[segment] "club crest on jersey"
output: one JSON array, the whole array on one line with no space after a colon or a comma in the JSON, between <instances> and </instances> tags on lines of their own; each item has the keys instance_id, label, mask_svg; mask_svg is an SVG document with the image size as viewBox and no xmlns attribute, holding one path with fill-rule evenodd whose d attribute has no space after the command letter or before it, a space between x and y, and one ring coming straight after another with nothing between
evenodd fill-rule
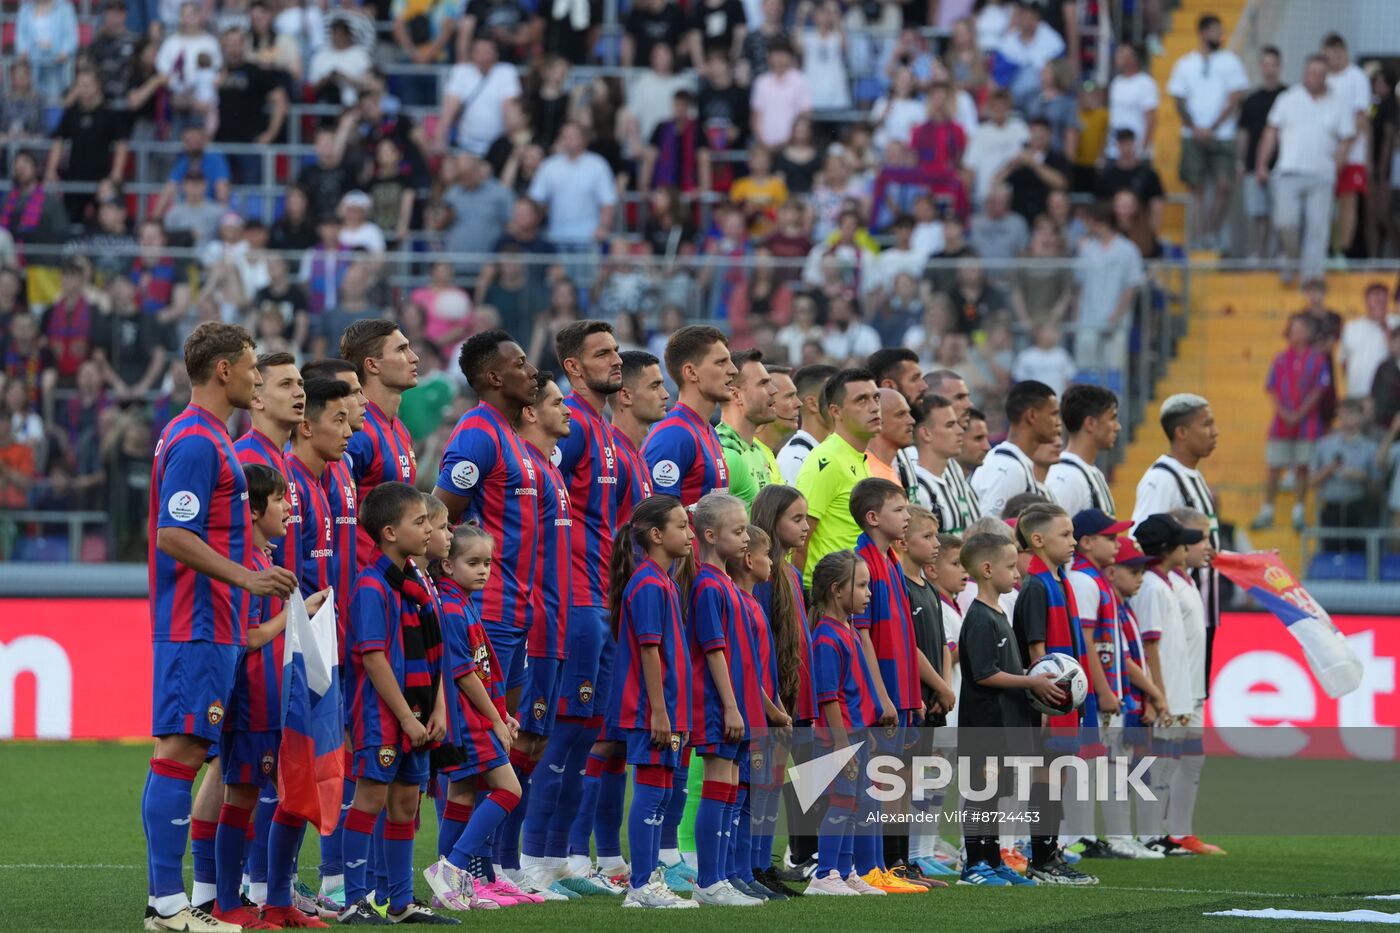
<instances>
[{"instance_id":1,"label":"club crest on jersey","mask_svg":"<svg viewBox=\"0 0 1400 933\"><path fill-rule=\"evenodd\" d=\"M892 724L886 726L884 729L885 738L893 738L897 735L898 727Z\"/></svg>"},{"instance_id":2,"label":"club crest on jersey","mask_svg":"<svg viewBox=\"0 0 1400 933\"><path fill-rule=\"evenodd\" d=\"M578 687L578 696L581 703L588 704L592 701L594 694L594 687L591 680L586 680Z\"/></svg>"},{"instance_id":3,"label":"club crest on jersey","mask_svg":"<svg viewBox=\"0 0 1400 933\"><path fill-rule=\"evenodd\" d=\"M562 450L556 445L550 457L551 464L557 468L561 466L563 457Z\"/></svg>"},{"instance_id":4,"label":"club crest on jersey","mask_svg":"<svg viewBox=\"0 0 1400 933\"><path fill-rule=\"evenodd\" d=\"M261 759L261 770L263 775L267 776L271 775L275 764L275 756L270 752L266 752Z\"/></svg>"},{"instance_id":5,"label":"club crest on jersey","mask_svg":"<svg viewBox=\"0 0 1400 933\"><path fill-rule=\"evenodd\" d=\"M672 752L678 752L681 750L682 740L682 736L676 733L672 733L669 742L670 748Z\"/></svg>"},{"instance_id":6,"label":"club crest on jersey","mask_svg":"<svg viewBox=\"0 0 1400 933\"><path fill-rule=\"evenodd\" d=\"M397 755L397 751L394 747L388 746L383 746L378 750L377 757L378 761L381 766L386 768L392 765Z\"/></svg>"},{"instance_id":7,"label":"club crest on jersey","mask_svg":"<svg viewBox=\"0 0 1400 933\"><path fill-rule=\"evenodd\" d=\"M533 718L537 721L542 721L546 716L548 709L545 699L539 697L532 706L532 712Z\"/></svg>"},{"instance_id":8,"label":"club crest on jersey","mask_svg":"<svg viewBox=\"0 0 1400 933\"><path fill-rule=\"evenodd\" d=\"M680 479L680 470L678 464L671 460L661 460L652 468L652 478L656 485L662 487L670 487L676 485Z\"/></svg>"},{"instance_id":9,"label":"club crest on jersey","mask_svg":"<svg viewBox=\"0 0 1400 933\"><path fill-rule=\"evenodd\" d=\"M752 770L759 771L763 769L765 762L765 758L762 752L751 752L750 765Z\"/></svg>"},{"instance_id":10,"label":"club crest on jersey","mask_svg":"<svg viewBox=\"0 0 1400 933\"><path fill-rule=\"evenodd\" d=\"M224 720L225 710L221 700L216 700L208 706L206 713L208 721L211 725L218 725Z\"/></svg>"}]
</instances>

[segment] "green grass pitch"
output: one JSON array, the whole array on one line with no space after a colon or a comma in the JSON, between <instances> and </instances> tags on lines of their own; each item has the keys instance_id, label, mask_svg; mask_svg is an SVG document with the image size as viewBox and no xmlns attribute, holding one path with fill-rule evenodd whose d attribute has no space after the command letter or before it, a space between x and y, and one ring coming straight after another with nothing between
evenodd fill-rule
<instances>
[{"instance_id":1,"label":"green grass pitch","mask_svg":"<svg viewBox=\"0 0 1400 933\"><path fill-rule=\"evenodd\" d=\"M856 899L809 899L744 911L707 909L664 916L621 910L619 900L599 898L463 915L463 929L568 931L617 930L621 924L643 929L687 930L780 929L862 931L1053 930L1078 929L1251 931L1261 933L1282 929L1334 930L1331 925L1202 916L1204 912L1236 908L1400 911L1400 903L1362 900L1364 894L1400 893L1400 839L1340 837L1211 837L1231 852L1224 859L1175 858L1162 862L1092 862L1088 867L1102 878L1098 888L977 889L952 887L923 894ZM150 748L143 745L0 743L0 785L6 797L0 824L0 930L139 931L145 888L144 846L137 808ZM435 829L429 817L418 840L418 868L427 864L435 847ZM302 877L313 884L318 847L310 840L303 851ZM419 877L420 896L428 894Z\"/></svg>"}]
</instances>

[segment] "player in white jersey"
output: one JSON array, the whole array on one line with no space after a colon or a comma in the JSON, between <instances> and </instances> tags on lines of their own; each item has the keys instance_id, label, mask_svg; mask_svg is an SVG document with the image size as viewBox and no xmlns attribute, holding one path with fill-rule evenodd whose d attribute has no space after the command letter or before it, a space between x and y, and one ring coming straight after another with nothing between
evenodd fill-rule
<instances>
[{"instance_id":1,"label":"player in white jersey","mask_svg":"<svg viewBox=\"0 0 1400 933\"><path fill-rule=\"evenodd\" d=\"M1061 417L1069 436L1058 463L1051 466L1045 484L1051 498L1072 516L1085 509L1094 508L1109 514L1116 514L1114 501L1107 480L1095 464L1099 454L1114 449L1120 430L1117 397L1110 391L1098 386L1075 384L1067 389L1061 403Z\"/></svg>"},{"instance_id":2,"label":"player in white jersey","mask_svg":"<svg viewBox=\"0 0 1400 933\"><path fill-rule=\"evenodd\" d=\"M983 464L972 477L971 484L985 514L1001 515L1008 500L1019 494L1031 492L1049 497L1043 486L1037 481L1032 456L1040 445L1054 443L1060 436L1061 426L1059 401L1053 389L1044 383L1028 380L1013 385L1008 394L1005 409L1010 428L1007 440L993 448Z\"/></svg>"},{"instance_id":3,"label":"player in white jersey","mask_svg":"<svg viewBox=\"0 0 1400 933\"><path fill-rule=\"evenodd\" d=\"M838 371L836 367L825 364L812 364L798 369L792 374L801 407L800 414L800 426L777 453L777 461L784 484L795 485L796 479L807 456L831 431L829 414L823 410L821 403L822 391L827 381Z\"/></svg>"},{"instance_id":4,"label":"player in white jersey","mask_svg":"<svg viewBox=\"0 0 1400 933\"><path fill-rule=\"evenodd\" d=\"M961 452L964 430L949 399L929 393L915 412L915 445L918 455L915 467L916 480L912 497L915 503L939 516L940 531L959 536L976 517L970 497L970 491L957 468L955 458Z\"/></svg>"}]
</instances>

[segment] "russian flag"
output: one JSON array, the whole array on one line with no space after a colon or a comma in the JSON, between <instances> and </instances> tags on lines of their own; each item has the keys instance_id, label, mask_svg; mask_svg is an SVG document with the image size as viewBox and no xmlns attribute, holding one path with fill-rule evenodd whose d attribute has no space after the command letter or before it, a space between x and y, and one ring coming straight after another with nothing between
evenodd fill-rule
<instances>
[{"instance_id":1,"label":"russian flag","mask_svg":"<svg viewBox=\"0 0 1400 933\"><path fill-rule=\"evenodd\" d=\"M323 836L332 834L340 818L344 773L344 716L339 682L337 634L334 597L328 598L314 618L309 618L301 593L294 593L289 601L282 675L282 733L278 774L278 790L282 808L316 825Z\"/></svg>"},{"instance_id":2,"label":"russian flag","mask_svg":"<svg viewBox=\"0 0 1400 933\"><path fill-rule=\"evenodd\" d=\"M1364 667L1344 636L1332 623L1328 614L1286 567L1276 552L1221 553L1214 558L1213 567L1241 587L1258 603L1280 621L1300 644L1314 675L1328 696L1336 699L1359 688L1364 675Z\"/></svg>"}]
</instances>

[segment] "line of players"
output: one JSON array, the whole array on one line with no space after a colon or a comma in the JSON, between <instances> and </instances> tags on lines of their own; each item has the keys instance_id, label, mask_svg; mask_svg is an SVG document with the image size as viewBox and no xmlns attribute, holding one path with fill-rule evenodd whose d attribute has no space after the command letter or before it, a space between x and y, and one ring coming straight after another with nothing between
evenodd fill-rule
<instances>
[{"instance_id":1,"label":"line of players","mask_svg":"<svg viewBox=\"0 0 1400 933\"><path fill-rule=\"evenodd\" d=\"M567 398L532 369L518 345L501 331L476 336L464 348L460 365L482 402L462 419L443 459L433 512L407 496L417 471L411 441L395 415L402 392L416 383L416 356L390 321L353 324L341 340L342 360L317 361L298 371L290 357L253 357L247 336L235 327L202 326L185 347L195 399L161 438L152 485L152 593L157 671L153 731L159 738L142 808L152 857L148 928L222 929L220 918L249 927L315 925L310 916L337 908L343 921L374 922L364 899L366 859L345 856L382 837L372 861L387 870L413 849L406 790L418 808L419 746L445 738L453 720L439 686L448 619L478 617L460 629L485 634L457 651L488 690L459 704L472 734L489 733L506 757L477 749L490 794L467 815L465 798L442 787L443 824L469 824L493 802L502 822L493 850L439 863L428 880L445 906L480 906L564 896L557 876L595 830L600 871L573 878L583 890L615 892L625 869L617 839L626 762L653 769L657 753L676 752L671 784L684 787L689 741L706 757L699 813L707 821L735 818L740 777L733 680L726 691L712 652L700 651L695 689L718 710L718 720L677 730L651 748L603 725L623 588L608 578L617 533L653 557L679 557L658 513L644 534L626 518L648 499L650 481L674 489L702 535L700 556L747 563L759 557L718 550L718 525L702 527L700 500L727 487L729 468L707 416L729 396L736 372L722 334L710 328L687 328L672 337L665 362L681 393L670 414L658 360L640 352L620 355L607 324L583 321L560 334L559 357L575 391ZM296 587L314 602L333 586L347 657L345 672L355 754L342 827L322 841L322 891L318 898L290 884L303 826L266 795L275 769L280 651L273 650L281 600ZM411 900L411 883L398 871L375 887L400 923L448 920ZM192 814L197 904L214 901L212 916L186 900L179 868L184 813ZM652 873L634 873L626 902L676 907ZM407 514L422 528L441 530L432 556L394 543ZM720 876L683 903L759 903ZM220 808L218 781L206 780L190 811L192 778L216 742L227 788ZM757 709L778 728L790 726L775 675ZM253 833L247 866L261 915L243 903L236 882L245 861L235 842ZM648 819L674 831L686 796L673 792ZM234 408L253 411L253 430L232 445L223 426ZM516 870L522 819L526 864L521 887L493 875L493 864ZM649 681L649 644L638 643L625 682ZM447 528L465 520L487 532L493 556ZM403 571L413 557L446 575L437 585ZM776 531L769 538L775 553L806 544ZM381 680L399 674L399 702L387 703ZM404 621L396 641L385 637L385 619ZM287 537L278 547L275 517L285 510ZM416 711L404 699L429 681ZM564 789L565 777L582 772L584 787ZM470 681L463 669L448 666L453 682ZM798 590L782 577L767 592ZM266 620L266 631L250 639L254 619ZM780 633L777 654L793 654Z\"/></svg>"}]
</instances>

